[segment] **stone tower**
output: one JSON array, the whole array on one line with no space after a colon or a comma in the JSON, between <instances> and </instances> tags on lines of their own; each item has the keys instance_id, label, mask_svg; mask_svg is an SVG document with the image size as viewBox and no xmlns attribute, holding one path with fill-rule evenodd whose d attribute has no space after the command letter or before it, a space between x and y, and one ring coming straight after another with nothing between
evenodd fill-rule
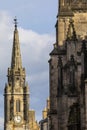
<instances>
[{"instance_id":1,"label":"stone tower","mask_svg":"<svg viewBox=\"0 0 87 130\"><path fill-rule=\"evenodd\" d=\"M58 43L59 44L61 45L66 38L68 26L69 24L69 20L71 17L74 21L74 25L77 33L77 37L84 38L85 36L86 34L87 36L87 30L86 32L87 28L86 26L87 24L87 0L59 0L59 5L58 14L56 26L57 37Z\"/></svg>"},{"instance_id":2,"label":"stone tower","mask_svg":"<svg viewBox=\"0 0 87 130\"><path fill-rule=\"evenodd\" d=\"M5 86L4 93L4 106L5 110L4 108L5 113L4 118L5 116L4 125L4 130L29 130L29 119L28 115L29 107L29 94L28 85L26 83L26 79L25 68L22 67L22 63L20 50L20 46L18 33L17 26L17 21L15 18L14 22L15 20L15 26L13 42L13 46L12 55L11 66L12 67L8 68L8 75L7 73L8 82Z\"/></svg>"},{"instance_id":3,"label":"stone tower","mask_svg":"<svg viewBox=\"0 0 87 130\"><path fill-rule=\"evenodd\" d=\"M87 130L87 30L87 1L85 0L59 0L59 9L56 26L56 42L52 51L50 54L49 66L49 70L50 82L49 80L50 86L50 111L48 112L49 124L49 130Z\"/></svg>"}]
</instances>

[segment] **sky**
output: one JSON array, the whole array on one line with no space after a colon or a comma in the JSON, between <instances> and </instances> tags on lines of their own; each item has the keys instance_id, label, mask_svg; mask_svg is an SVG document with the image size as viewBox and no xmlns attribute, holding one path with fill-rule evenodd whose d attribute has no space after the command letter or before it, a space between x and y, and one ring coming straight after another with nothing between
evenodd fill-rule
<instances>
[{"instance_id":1,"label":"sky","mask_svg":"<svg viewBox=\"0 0 87 130\"><path fill-rule=\"evenodd\" d=\"M7 83L7 70L11 65L11 58L13 41L14 21L15 16L17 17L18 23L18 27L21 50L22 60L23 67L25 67L26 71L26 81L28 82L30 91L30 109L32 109L36 111L36 120L40 121L42 118L42 111L46 105L46 99L48 98L49 94L49 67L48 60L50 59L49 54L52 50L53 49L53 45L55 42L56 37L55 34L55 30L56 18L58 11L58 0L43 0L45 1L39 0L6 0L1 1L1 0L0 1L0 130L3 130L4 114L4 97L3 95L4 91L5 83Z\"/></svg>"}]
</instances>

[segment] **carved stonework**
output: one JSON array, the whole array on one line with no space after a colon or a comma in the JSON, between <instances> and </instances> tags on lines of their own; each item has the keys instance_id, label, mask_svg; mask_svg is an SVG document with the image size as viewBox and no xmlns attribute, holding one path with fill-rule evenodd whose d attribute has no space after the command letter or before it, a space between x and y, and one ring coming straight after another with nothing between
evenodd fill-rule
<instances>
[{"instance_id":1,"label":"carved stonework","mask_svg":"<svg viewBox=\"0 0 87 130\"><path fill-rule=\"evenodd\" d=\"M74 21L71 19L70 18L69 25L69 26L67 34L67 40L72 40L76 41L77 39L77 37L74 25Z\"/></svg>"},{"instance_id":2,"label":"carved stonework","mask_svg":"<svg viewBox=\"0 0 87 130\"><path fill-rule=\"evenodd\" d=\"M75 130L76 128L76 130L80 129L78 130L81 130L80 115L80 108L78 104L79 103L77 103L73 104L70 108L70 109L68 121L68 130L72 130L70 129Z\"/></svg>"},{"instance_id":3,"label":"carved stonework","mask_svg":"<svg viewBox=\"0 0 87 130\"><path fill-rule=\"evenodd\" d=\"M50 124L49 128L53 130L86 130L87 128L87 95L87 81L86 83L87 75L87 0L59 0L59 10L56 28L57 33L56 34L56 42L58 45L56 50L58 50L58 53L51 53L50 66ZM52 110L57 110L57 115L53 113L55 113L56 112ZM63 85L63 89L61 89L62 87ZM60 95L60 96L57 95L61 94Z\"/></svg>"},{"instance_id":4,"label":"carved stonework","mask_svg":"<svg viewBox=\"0 0 87 130\"><path fill-rule=\"evenodd\" d=\"M67 33L69 24L69 19L71 19L71 17L74 21L74 25L77 36L78 39L78 37L83 38L86 36L87 36L87 30L86 32L87 28L87 25L86 27L87 23L87 12L86 14L87 10L87 1L85 0L81 1L83 0L66 0L64 1L64 5L60 4L62 3L62 0L60 0L60 3L58 17L59 15L58 20L58 28L57 26L58 32L57 30L58 34L58 39L57 37L58 41L58 44L62 44L66 38ZM63 21L60 20L63 19Z\"/></svg>"}]
</instances>

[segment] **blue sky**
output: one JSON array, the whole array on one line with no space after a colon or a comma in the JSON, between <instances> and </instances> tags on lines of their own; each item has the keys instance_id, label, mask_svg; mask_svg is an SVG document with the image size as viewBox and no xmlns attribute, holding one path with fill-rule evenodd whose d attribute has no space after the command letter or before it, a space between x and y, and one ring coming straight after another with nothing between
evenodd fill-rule
<instances>
[{"instance_id":1,"label":"blue sky","mask_svg":"<svg viewBox=\"0 0 87 130\"><path fill-rule=\"evenodd\" d=\"M49 92L49 66L48 62L49 58L49 54L52 49L55 42L55 28L56 18L58 10L58 0L43 0L45 1L39 0L18 0L12 1L14 0L7 0L9 1L2 0L0 6L0 130L3 130L4 110L4 104L3 102L4 98L3 96L5 83L7 82L7 76L6 78L8 66L9 68L11 64L11 57L13 38L14 24L13 20L16 16L18 20L18 25L19 35L21 47L21 51L23 66L25 67L26 71L26 81L28 82L30 90L30 108L35 110L36 112L36 119L39 120L41 119L42 111L46 105L46 99L48 98Z\"/></svg>"},{"instance_id":2,"label":"blue sky","mask_svg":"<svg viewBox=\"0 0 87 130\"><path fill-rule=\"evenodd\" d=\"M48 1L44 0L18 0L12 1L14 0L8 0L7 2L4 0L3 0L0 5L0 9L9 12L9 13L14 19L14 16L18 16L17 17L20 22L20 25L25 28L31 29L40 32L38 33L49 32L53 30L54 23L55 25L56 16L57 14L58 0L52 1L54 0L46 0Z\"/></svg>"}]
</instances>

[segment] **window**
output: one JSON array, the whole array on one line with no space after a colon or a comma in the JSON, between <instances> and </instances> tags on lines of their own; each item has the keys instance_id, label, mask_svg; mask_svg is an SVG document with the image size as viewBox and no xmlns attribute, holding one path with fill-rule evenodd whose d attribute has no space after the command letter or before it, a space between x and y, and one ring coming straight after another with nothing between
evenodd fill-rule
<instances>
[{"instance_id":1,"label":"window","mask_svg":"<svg viewBox=\"0 0 87 130\"><path fill-rule=\"evenodd\" d=\"M78 103L73 104L70 108L70 111L68 121L68 130L81 130L80 121L80 108Z\"/></svg>"},{"instance_id":2,"label":"window","mask_svg":"<svg viewBox=\"0 0 87 130\"><path fill-rule=\"evenodd\" d=\"M16 112L20 112L20 100L16 100Z\"/></svg>"},{"instance_id":3,"label":"window","mask_svg":"<svg viewBox=\"0 0 87 130\"><path fill-rule=\"evenodd\" d=\"M75 81L75 67L74 66L70 66L70 84L73 85L74 85Z\"/></svg>"},{"instance_id":4,"label":"window","mask_svg":"<svg viewBox=\"0 0 87 130\"><path fill-rule=\"evenodd\" d=\"M69 62L69 90L73 95L76 91L75 82L75 78L76 66L75 62L74 57L75 56L71 55L71 58Z\"/></svg>"}]
</instances>

